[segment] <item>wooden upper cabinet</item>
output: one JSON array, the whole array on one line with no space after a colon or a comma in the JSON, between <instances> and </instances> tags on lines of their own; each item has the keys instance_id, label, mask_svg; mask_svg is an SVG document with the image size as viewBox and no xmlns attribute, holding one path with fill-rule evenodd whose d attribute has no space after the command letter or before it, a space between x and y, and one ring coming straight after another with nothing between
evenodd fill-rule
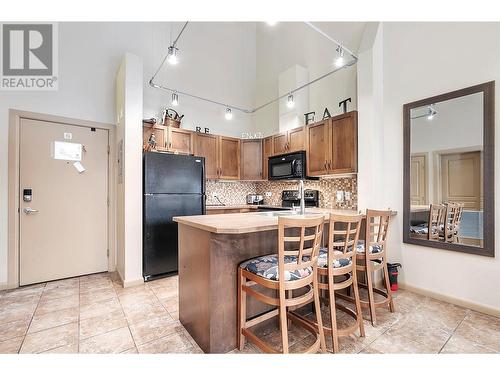
<instances>
[{"instance_id":1,"label":"wooden upper cabinet","mask_svg":"<svg viewBox=\"0 0 500 375\"><path fill-rule=\"evenodd\" d=\"M331 123L331 157L329 165L329 173L332 174L357 172L357 111L353 111L345 114L332 118Z\"/></svg>"},{"instance_id":2,"label":"wooden upper cabinet","mask_svg":"<svg viewBox=\"0 0 500 375\"><path fill-rule=\"evenodd\" d=\"M143 146L147 145L152 134L153 134L156 142L156 150L161 151L166 151L167 141L167 127L160 125L155 125L143 124Z\"/></svg>"},{"instance_id":3,"label":"wooden upper cabinet","mask_svg":"<svg viewBox=\"0 0 500 375\"><path fill-rule=\"evenodd\" d=\"M272 136L273 148L273 155L278 155L303 150L305 149L305 127L298 127L300 128L295 128L283 133L277 134Z\"/></svg>"},{"instance_id":4,"label":"wooden upper cabinet","mask_svg":"<svg viewBox=\"0 0 500 375\"><path fill-rule=\"evenodd\" d=\"M194 139L193 143L194 153L196 156L205 157L205 173L207 179L217 179L219 170L218 165L218 147L219 149L218 138L220 138L216 135L200 133L195 133L193 137Z\"/></svg>"},{"instance_id":5,"label":"wooden upper cabinet","mask_svg":"<svg viewBox=\"0 0 500 375\"><path fill-rule=\"evenodd\" d=\"M308 176L318 176L331 174L350 173L357 172L357 111L353 111L340 115L327 120L308 125L306 129L307 171Z\"/></svg>"},{"instance_id":6,"label":"wooden upper cabinet","mask_svg":"<svg viewBox=\"0 0 500 375\"><path fill-rule=\"evenodd\" d=\"M176 153L185 154L193 154L193 132L186 130L172 127L168 127L168 137L166 145L168 151Z\"/></svg>"},{"instance_id":7,"label":"wooden upper cabinet","mask_svg":"<svg viewBox=\"0 0 500 375\"><path fill-rule=\"evenodd\" d=\"M269 157L273 155L273 138L271 135L270 137L264 138L262 141L262 169L263 173L262 174L262 178L266 180L268 179L268 161Z\"/></svg>"},{"instance_id":8,"label":"wooden upper cabinet","mask_svg":"<svg viewBox=\"0 0 500 375\"><path fill-rule=\"evenodd\" d=\"M286 152L291 152L300 151L305 149L305 127L298 127L300 128L295 128L288 131L288 151Z\"/></svg>"},{"instance_id":9,"label":"wooden upper cabinet","mask_svg":"<svg viewBox=\"0 0 500 375\"><path fill-rule=\"evenodd\" d=\"M312 124L306 126L306 147L307 157L306 161L307 167L307 176L318 176L328 174L328 160L330 159L331 151L329 139L330 129L330 120L327 120Z\"/></svg>"},{"instance_id":10,"label":"wooden upper cabinet","mask_svg":"<svg viewBox=\"0 0 500 375\"><path fill-rule=\"evenodd\" d=\"M263 164L262 159L263 155L262 148L262 140L259 139L255 140L241 140L241 180L258 180L262 179L262 174Z\"/></svg>"},{"instance_id":11,"label":"wooden upper cabinet","mask_svg":"<svg viewBox=\"0 0 500 375\"><path fill-rule=\"evenodd\" d=\"M284 133L277 134L272 136L273 151L273 155L278 155L287 153L288 139L288 133L286 132Z\"/></svg>"},{"instance_id":12,"label":"wooden upper cabinet","mask_svg":"<svg viewBox=\"0 0 500 375\"><path fill-rule=\"evenodd\" d=\"M240 139L221 136L219 138L219 178L224 179L233 179L237 180L240 179Z\"/></svg>"}]
</instances>

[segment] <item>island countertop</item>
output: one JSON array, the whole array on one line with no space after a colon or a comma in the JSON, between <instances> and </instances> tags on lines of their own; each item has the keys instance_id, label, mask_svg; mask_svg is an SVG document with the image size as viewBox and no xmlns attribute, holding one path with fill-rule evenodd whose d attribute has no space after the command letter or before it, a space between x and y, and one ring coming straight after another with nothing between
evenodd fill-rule
<instances>
[{"instance_id":1,"label":"island countertop","mask_svg":"<svg viewBox=\"0 0 500 375\"><path fill-rule=\"evenodd\" d=\"M236 213L226 214L204 215L188 216L174 217L173 219L175 222L218 234L239 234L250 233L274 230L278 229L278 216L274 216L275 212L254 212L249 213ZM331 213L342 215L357 215L359 212L352 210L344 210L321 208L306 208L306 215L324 215L326 221ZM285 211L279 215L286 215ZM294 215L296 218L300 215Z\"/></svg>"}]
</instances>

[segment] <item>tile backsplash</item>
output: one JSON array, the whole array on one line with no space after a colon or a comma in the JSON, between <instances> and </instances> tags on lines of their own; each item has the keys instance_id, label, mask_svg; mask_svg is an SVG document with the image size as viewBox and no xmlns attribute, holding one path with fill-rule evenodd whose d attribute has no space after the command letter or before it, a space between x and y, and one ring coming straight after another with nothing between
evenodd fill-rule
<instances>
[{"instance_id":1,"label":"tile backsplash","mask_svg":"<svg viewBox=\"0 0 500 375\"><path fill-rule=\"evenodd\" d=\"M207 180L206 188L207 192L207 204L219 204L219 202L211 196L215 192L222 203L229 205L235 205L246 204L246 195L254 193L264 195L264 204L271 205L281 205L281 192L284 190L298 190L298 183L289 181L278 181L246 182L242 181L230 182L223 181ZM309 180L305 181L305 188L319 190L320 207L333 208L338 208L357 209L357 175L351 176L317 180ZM350 199L343 202L337 202L336 197L337 190L351 193ZM267 197L265 192L270 192L271 196Z\"/></svg>"}]
</instances>

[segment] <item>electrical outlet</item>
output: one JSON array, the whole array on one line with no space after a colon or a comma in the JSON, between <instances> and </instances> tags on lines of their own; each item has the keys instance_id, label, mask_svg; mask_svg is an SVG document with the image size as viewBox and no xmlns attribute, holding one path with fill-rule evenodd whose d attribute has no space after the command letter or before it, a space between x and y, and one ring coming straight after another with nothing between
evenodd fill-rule
<instances>
[{"instance_id":1,"label":"electrical outlet","mask_svg":"<svg viewBox=\"0 0 500 375\"><path fill-rule=\"evenodd\" d=\"M344 196L345 196L345 200L350 201L351 199L351 192L345 191Z\"/></svg>"},{"instance_id":2,"label":"electrical outlet","mask_svg":"<svg viewBox=\"0 0 500 375\"><path fill-rule=\"evenodd\" d=\"M265 192L265 196L268 198L270 198L272 196L272 192Z\"/></svg>"}]
</instances>

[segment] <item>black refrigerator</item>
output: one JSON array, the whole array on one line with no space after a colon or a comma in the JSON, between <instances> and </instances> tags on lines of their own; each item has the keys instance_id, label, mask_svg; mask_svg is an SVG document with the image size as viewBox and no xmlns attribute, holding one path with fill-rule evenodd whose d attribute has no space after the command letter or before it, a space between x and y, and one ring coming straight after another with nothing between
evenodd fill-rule
<instances>
[{"instance_id":1,"label":"black refrigerator","mask_svg":"<svg viewBox=\"0 0 500 375\"><path fill-rule=\"evenodd\" d=\"M204 158L185 155L178 155L153 152L143 154L143 276L146 281L178 272L178 231L177 224L172 219L173 217L205 214L205 175Z\"/></svg>"}]
</instances>

